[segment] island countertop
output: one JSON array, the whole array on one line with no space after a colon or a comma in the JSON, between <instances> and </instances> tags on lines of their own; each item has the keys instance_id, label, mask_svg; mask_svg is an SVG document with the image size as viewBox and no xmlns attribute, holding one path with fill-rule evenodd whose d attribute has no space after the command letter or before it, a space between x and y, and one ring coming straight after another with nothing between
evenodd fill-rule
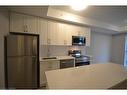
<instances>
[{"instance_id":1,"label":"island countertop","mask_svg":"<svg viewBox=\"0 0 127 95\"><path fill-rule=\"evenodd\" d=\"M106 89L110 88L119 83L127 79L127 69L126 69L121 65L113 63L104 63L100 64L93 64L85 66L81 66L72 68L63 69L48 71L46 71L46 76L48 84L48 88L51 89Z\"/></svg>"}]
</instances>

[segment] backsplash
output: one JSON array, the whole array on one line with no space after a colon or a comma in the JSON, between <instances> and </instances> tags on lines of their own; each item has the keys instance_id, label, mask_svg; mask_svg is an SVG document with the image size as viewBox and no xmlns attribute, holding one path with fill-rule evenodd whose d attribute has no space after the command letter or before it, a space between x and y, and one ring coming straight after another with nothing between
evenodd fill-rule
<instances>
[{"instance_id":1,"label":"backsplash","mask_svg":"<svg viewBox=\"0 0 127 95\"><path fill-rule=\"evenodd\" d=\"M78 49L80 49L83 55L87 54L86 53L86 47L82 46L61 46L49 45L51 46L45 45L41 45L40 48L40 57L44 57L55 56L67 56L68 54L68 50L73 49L73 50Z\"/></svg>"}]
</instances>

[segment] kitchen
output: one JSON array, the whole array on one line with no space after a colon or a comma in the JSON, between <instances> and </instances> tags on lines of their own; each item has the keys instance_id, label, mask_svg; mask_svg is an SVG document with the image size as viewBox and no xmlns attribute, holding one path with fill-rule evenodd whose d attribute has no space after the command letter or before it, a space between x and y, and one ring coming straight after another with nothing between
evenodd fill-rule
<instances>
[{"instance_id":1,"label":"kitchen","mask_svg":"<svg viewBox=\"0 0 127 95\"><path fill-rule=\"evenodd\" d=\"M7 7L3 8L2 12L1 17L5 18L0 20L7 20L2 22L6 23L6 28L2 30L8 29L2 35L6 35L9 34L8 31L12 34L17 34L17 33L26 35L31 34L35 35L39 35L39 45L38 49L39 51L37 55L38 55L39 59L38 58L39 63L40 71L37 71L41 74L39 76L38 74L39 82L39 87L45 88L47 84L47 81L45 73L47 71L56 70L73 67L86 66L96 63L106 63L111 62L125 64L122 62L120 62L115 59L119 59L119 58L118 54L112 54L111 55L113 46L112 45L112 40L114 36L114 47L118 44L116 40L118 39L115 34L116 32L116 27L109 24L93 20L70 13L67 11L63 11L62 8L66 8L64 9L67 10L66 7L49 6L44 6L46 7ZM92 6L93 10L95 11L99 10L99 8L95 6L96 7ZM14 87L10 87L10 89L14 89ZM1 35L1 39L4 40L2 37ZM2 85L3 84L4 82L1 82ZM76 38L76 42L75 44L75 40ZM124 60L119 60L122 61ZM4 77L3 80L4 81Z\"/></svg>"}]
</instances>

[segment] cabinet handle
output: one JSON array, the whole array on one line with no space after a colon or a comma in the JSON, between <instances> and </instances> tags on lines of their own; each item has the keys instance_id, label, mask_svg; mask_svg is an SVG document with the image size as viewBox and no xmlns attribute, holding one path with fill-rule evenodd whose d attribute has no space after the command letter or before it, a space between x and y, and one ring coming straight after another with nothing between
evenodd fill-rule
<instances>
[{"instance_id":1,"label":"cabinet handle","mask_svg":"<svg viewBox=\"0 0 127 95\"><path fill-rule=\"evenodd\" d=\"M28 32L28 26L26 24L26 32Z\"/></svg>"},{"instance_id":2,"label":"cabinet handle","mask_svg":"<svg viewBox=\"0 0 127 95\"><path fill-rule=\"evenodd\" d=\"M24 25L24 32L28 32L28 26L26 25Z\"/></svg>"},{"instance_id":3,"label":"cabinet handle","mask_svg":"<svg viewBox=\"0 0 127 95\"><path fill-rule=\"evenodd\" d=\"M25 33L26 31L26 26L24 24L23 29Z\"/></svg>"}]
</instances>

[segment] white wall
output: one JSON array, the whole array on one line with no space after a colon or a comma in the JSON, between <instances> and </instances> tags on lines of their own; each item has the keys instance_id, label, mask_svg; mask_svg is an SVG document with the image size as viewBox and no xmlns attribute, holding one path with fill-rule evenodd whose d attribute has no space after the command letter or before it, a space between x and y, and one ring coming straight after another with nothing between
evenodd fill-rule
<instances>
[{"instance_id":1,"label":"white wall","mask_svg":"<svg viewBox=\"0 0 127 95\"><path fill-rule=\"evenodd\" d=\"M107 34L100 33L98 32L92 31L91 36L91 46L86 48L86 54L90 55L94 58L91 59L93 60L92 63L102 63L109 62L111 58L111 46L112 42L111 44L112 40L112 36Z\"/></svg>"},{"instance_id":2,"label":"white wall","mask_svg":"<svg viewBox=\"0 0 127 95\"><path fill-rule=\"evenodd\" d=\"M0 89L4 88L4 35L6 35L9 31L9 20L8 11L5 9L0 9Z\"/></svg>"}]
</instances>

